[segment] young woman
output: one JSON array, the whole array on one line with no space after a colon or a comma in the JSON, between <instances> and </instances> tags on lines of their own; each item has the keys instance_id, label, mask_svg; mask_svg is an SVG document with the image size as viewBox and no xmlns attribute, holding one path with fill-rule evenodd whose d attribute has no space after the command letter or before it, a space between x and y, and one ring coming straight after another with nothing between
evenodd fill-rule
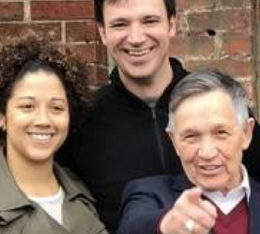
<instances>
[{"instance_id":1,"label":"young woman","mask_svg":"<svg viewBox=\"0 0 260 234\"><path fill-rule=\"evenodd\" d=\"M84 65L74 58L68 50L60 50L49 43L36 37L27 37L29 38L4 46L0 54L0 137L1 141L0 170L0 185L1 189L0 204L0 233L5 234L66 234L70 233L77 234L103 234L107 233L103 224L99 221L95 210L92 204L93 199L90 193L77 179L62 168L54 163L54 156L69 135L77 126L81 122L80 118L89 101L88 79Z\"/></svg>"}]
</instances>

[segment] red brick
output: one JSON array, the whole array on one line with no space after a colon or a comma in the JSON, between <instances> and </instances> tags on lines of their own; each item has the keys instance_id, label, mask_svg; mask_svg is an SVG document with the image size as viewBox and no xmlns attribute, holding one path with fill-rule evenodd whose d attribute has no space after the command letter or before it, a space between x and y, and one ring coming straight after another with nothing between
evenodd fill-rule
<instances>
[{"instance_id":1,"label":"red brick","mask_svg":"<svg viewBox=\"0 0 260 234\"><path fill-rule=\"evenodd\" d=\"M108 84L108 69L106 67L98 65L99 64L94 64L89 66L90 76L93 81L92 83L94 86L94 87L98 88L104 85Z\"/></svg>"},{"instance_id":2,"label":"red brick","mask_svg":"<svg viewBox=\"0 0 260 234\"><path fill-rule=\"evenodd\" d=\"M215 9L220 6L225 7L242 8L248 6L250 6L251 3L250 0L195 0L197 1L191 0L180 0L182 1L177 1L177 9L182 10L196 11L201 10L211 10Z\"/></svg>"},{"instance_id":3,"label":"red brick","mask_svg":"<svg viewBox=\"0 0 260 234\"><path fill-rule=\"evenodd\" d=\"M88 69L88 74L89 84L95 88L94 85L95 75L93 67L97 66L95 65L97 64L86 64Z\"/></svg>"},{"instance_id":4,"label":"red brick","mask_svg":"<svg viewBox=\"0 0 260 234\"><path fill-rule=\"evenodd\" d=\"M246 91L249 99L252 105L256 105L256 93L255 86L254 86L252 78L248 78L248 80L245 80L244 77L252 77L253 75L253 69L252 64L251 62L235 61L234 61L226 59L225 60L215 61L194 61L186 62L185 65L186 68L191 71L197 70L210 69L216 69L220 70L220 71L228 74L232 77L240 82Z\"/></svg>"},{"instance_id":5,"label":"red brick","mask_svg":"<svg viewBox=\"0 0 260 234\"><path fill-rule=\"evenodd\" d=\"M202 36L198 36L194 36L180 37L176 37L172 40L170 52L171 55L179 57L212 57L214 53L214 40L212 37Z\"/></svg>"},{"instance_id":6,"label":"red brick","mask_svg":"<svg viewBox=\"0 0 260 234\"><path fill-rule=\"evenodd\" d=\"M246 6L250 6L251 2L250 0L220 0L222 6L225 7L239 7L241 8Z\"/></svg>"},{"instance_id":7,"label":"red brick","mask_svg":"<svg viewBox=\"0 0 260 234\"><path fill-rule=\"evenodd\" d=\"M187 28L186 17L183 13L179 12L177 14L176 26L177 32L175 33L180 34Z\"/></svg>"},{"instance_id":8,"label":"red brick","mask_svg":"<svg viewBox=\"0 0 260 234\"><path fill-rule=\"evenodd\" d=\"M87 63L97 63L105 65L107 64L107 55L105 47L103 45L94 43L85 43L87 44L75 45L70 45L77 55L84 61Z\"/></svg>"},{"instance_id":9,"label":"red brick","mask_svg":"<svg viewBox=\"0 0 260 234\"><path fill-rule=\"evenodd\" d=\"M107 63L107 52L106 47L102 44L98 44L97 42L96 47L96 60L101 64L106 65Z\"/></svg>"},{"instance_id":10,"label":"red brick","mask_svg":"<svg viewBox=\"0 0 260 234\"><path fill-rule=\"evenodd\" d=\"M22 24L15 23L11 23L13 24L0 24L0 40L9 40L13 38L21 37L24 34L29 31L33 31L38 34L43 36L46 35L50 36L54 41L60 41L61 39L61 27L60 23L56 23L32 24L26 24L20 23Z\"/></svg>"},{"instance_id":11,"label":"red brick","mask_svg":"<svg viewBox=\"0 0 260 234\"><path fill-rule=\"evenodd\" d=\"M239 36L229 35L231 36L226 36L223 38L222 53L229 55L235 55L250 56L252 53L252 38L249 36Z\"/></svg>"},{"instance_id":12,"label":"red brick","mask_svg":"<svg viewBox=\"0 0 260 234\"><path fill-rule=\"evenodd\" d=\"M246 90L248 98L251 103L256 103L256 89L253 81L251 80L247 80L249 81L240 81L240 82L245 90Z\"/></svg>"},{"instance_id":13,"label":"red brick","mask_svg":"<svg viewBox=\"0 0 260 234\"><path fill-rule=\"evenodd\" d=\"M82 19L93 18L94 16L94 8L93 1L89 0L84 0L86 1L39 1L31 2L31 11L32 19L35 20L69 20Z\"/></svg>"},{"instance_id":14,"label":"red brick","mask_svg":"<svg viewBox=\"0 0 260 234\"><path fill-rule=\"evenodd\" d=\"M260 1L258 4L258 19L260 22Z\"/></svg>"},{"instance_id":15,"label":"red brick","mask_svg":"<svg viewBox=\"0 0 260 234\"><path fill-rule=\"evenodd\" d=\"M8 21L19 20L23 20L24 16L23 7L23 3L15 2L0 2L0 21Z\"/></svg>"},{"instance_id":16,"label":"red brick","mask_svg":"<svg viewBox=\"0 0 260 234\"><path fill-rule=\"evenodd\" d=\"M95 40L97 36L96 34L97 34L96 22L93 20L88 20L84 22L66 22L66 37L68 42L78 42L87 41L87 42Z\"/></svg>"},{"instance_id":17,"label":"red brick","mask_svg":"<svg viewBox=\"0 0 260 234\"><path fill-rule=\"evenodd\" d=\"M176 2L177 8L177 9L184 10L195 10L214 9L216 6L219 0L181 0Z\"/></svg>"},{"instance_id":18,"label":"red brick","mask_svg":"<svg viewBox=\"0 0 260 234\"><path fill-rule=\"evenodd\" d=\"M190 70L205 69L218 69L223 72L227 73L233 77L238 77L236 78L243 77L252 77L254 73L253 70L253 65L251 61L239 61L228 59L225 59L221 60L204 60L198 61L200 60L193 61L189 61L185 62L185 66Z\"/></svg>"},{"instance_id":19,"label":"red brick","mask_svg":"<svg viewBox=\"0 0 260 234\"><path fill-rule=\"evenodd\" d=\"M96 56L96 47L95 43L86 44L88 43L84 44L78 45L70 45L71 48L79 57L83 61L87 63L94 63L98 62Z\"/></svg>"},{"instance_id":20,"label":"red brick","mask_svg":"<svg viewBox=\"0 0 260 234\"><path fill-rule=\"evenodd\" d=\"M220 31L228 33L240 33L244 35L246 34L250 34L252 32L251 19L250 11L243 9L230 9L228 10L224 10L208 12L201 12L191 13L188 17L188 21L190 29L190 30L199 31L205 31L209 29L217 30Z\"/></svg>"}]
</instances>

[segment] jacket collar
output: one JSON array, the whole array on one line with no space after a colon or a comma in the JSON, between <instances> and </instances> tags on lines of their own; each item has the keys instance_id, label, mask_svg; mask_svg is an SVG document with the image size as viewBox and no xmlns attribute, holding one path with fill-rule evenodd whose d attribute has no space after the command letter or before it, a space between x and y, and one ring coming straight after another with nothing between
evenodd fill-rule
<instances>
[{"instance_id":1,"label":"jacket collar","mask_svg":"<svg viewBox=\"0 0 260 234\"><path fill-rule=\"evenodd\" d=\"M183 68L183 67L181 63L175 58L171 57L169 60L171 66L173 71L174 77L173 77L171 82L166 88L163 93L159 98L157 103L164 104L168 105L168 101L169 97L171 91L178 81L186 75L189 73ZM116 66L112 71L109 78L110 78L112 85L113 86L114 86L124 94L126 98L132 102L135 101L140 104L141 102L143 105L143 107L147 107L146 103L128 90L124 85L120 78L118 69Z\"/></svg>"},{"instance_id":2,"label":"jacket collar","mask_svg":"<svg viewBox=\"0 0 260 234\"><path fill-rule=\"evenodd\" d=\"M61 168L58 164L54 164L54 169L55 173L61 184L65 192L67 200L73 200L77 198L83 199L87 201L94 202L95 202L95 200L89 191L83 184L76 175L72 173L72 172L65 168Z\"/></svg>"},{"instance_id":3,"label":"jacket collar","mask_svg":"<svg viewBox=\"0 0 260 234\"><path fill-rule=\"evenodd\" d=\"M16 183L11 173L6 161L2 148L0 148L0 186L1 190L0 209L0 225L5 224L19 217L28 211L28 209L35 209L36 207L19 188ZM72 175L70 176L61 167L55 164L54 169L56 175L64 189L66 196L64 197L70 201L77 199L81 199L86 203L90 203L95 201L90 193L80 182L76 177Z\"/></svg>"},{"instance_id":4,"label":"jacket collar","mask_svg":"<svg viewBox=\"0 0 260 234\"><path fill-rule=\"evenodd\" d=\"M249 178L250 185L251 189L251 192L249 202L250 220L250 234L258 234L260 229L260 224L259 220L260 214L260 208L259 210L260 204L260 184L252 179Z\"/></svg>"},{"instance_id":5,"label":"jacket collar","mask_svg":"<svg viewBox=\"0 0 260 234\"><path fill-rule=\"evenodd\" d=\"M19 188L16 184L14 179L8 167L5 157L3 153L3 149L1 147L0 152L0 186L1 190L0 209L0 224L3 224L8 222L20 216L24 213L26 209L21 209L24 208L29 208L33 209L33 204L29 201L25 195Z\"/></svg>"},{"instance_id":6,"label":"jacket collar","mask_svg":"<svg viewBox=\"0 0 260 234\"><path fill-rule=\"evenodd\" d=\"M184 190L192 188L194 186L187 177L184 173L176 176L171 177L170 187L175 191L180 192L178 193L182 193Z\"/></svg>"}]
</instances>

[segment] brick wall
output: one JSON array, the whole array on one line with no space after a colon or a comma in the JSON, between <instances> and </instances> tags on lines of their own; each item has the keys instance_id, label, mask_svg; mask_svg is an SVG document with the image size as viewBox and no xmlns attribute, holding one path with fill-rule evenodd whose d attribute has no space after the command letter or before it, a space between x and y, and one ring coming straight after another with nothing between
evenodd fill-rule
<instances>
[{"instance_id":1,"label":"brick wall","mask_svg":"<svg viewBox=\"0 0 260 234\"><path fill-rule=\"evenodd\" d=\"M255 24L255 35L254 51L256 59L255 58L256 62L256 77L258 77L257 81L256 86L258 101L258 116L260 116L260 107L259 109L260 101L260 0L256 0L255 7L256 11L255 18L256 19Z\"/></svg>"},{"instance_id":2,"label":"brick wall","mask_svg":"<svg viewBox=\"0 0 260 234\"><path fill-rule=\"evenodd\" d=\"M199 0L195 1L189 0L177 0L178 8L178 33L172 44L171 53L181 58L187 68L191 70L205 68L216 68L228 73L241 82L246 89L250 98L252 105L257 114L258 102L256 85L257 83L257 71L255 51L256 47L255 43L256 39L255 25L257 12L255 8L255 0Z\"/></svg>"},{"instance_id":3,"label":"brick wall","mask_svg":"<svg viewBox=\"0 0 260 234\"><path fill-rule=\"evenodd\" d=\"M260 112L258 106L260 102L260 83L257 78L260 73L260 45L259 41L260 37L260 0L176 0L177 8L177 12L178 28L176 37L172 40L171 55L180 58L186 67L190 70L209 68L216 68L229 74L240 81L247 91L251 102L252 107L256 114L256 116L260 116Z\"/></svg>"},{"instance_id":4,"label":"brick wall","mask_svg":"<svg viewBox=\"0 0 260 234\"><path fill-rule=\"evenodd\" d=\"M178 30L177 35L172 43L171 50L171 54L179 57L187 68L191 70L208 67L217 68L232 75L242 83L247 90L254 110L257 112L260 101L260 83L257 78L260 73L260 42L260 0L176 0L178 7ZM94 19L94 0L21 0L0 0L0 40L7 40L11 37L16 36L27 30L32 30L40 34L51 35L57 42L67 44L73 48L90 67L91 75L94 85L101 85L107 83L107 67L106 69L107 55L104 46L102 46L98 36Z\"/></svg>"},{"instance_id":5,"label":"brick wall","mask_svg":"<svg viewBox=\"0 0 260 234\"><path fill-rule=\"evenodd\" d=\"M25 31L33 31L41 35L47 35L51 36L53 40L59 43L68 45L89 65L90 71L90 75L94 84L104 83L104 77L106 77L107 70L105 65L106 63L106 54L104 48L101 44L96 32L96 24L94 18L94 0L63 0L65 1L53 0L0 0L0 42L15 37L22 35Z\"/></svg>"}]
</instances>

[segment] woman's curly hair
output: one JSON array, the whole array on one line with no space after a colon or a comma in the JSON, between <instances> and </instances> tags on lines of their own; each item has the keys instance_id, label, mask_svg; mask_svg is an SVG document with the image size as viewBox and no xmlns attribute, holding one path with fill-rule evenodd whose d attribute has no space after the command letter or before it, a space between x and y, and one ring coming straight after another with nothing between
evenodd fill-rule
<instances>
[{"instance_id":1,"label":"woman's curly hair","mask_svg":"<svg viewBox=\"0 0 260 234\"><path fill-rule=\"evenodd\" d=\"M89 105L92 97L91 91L89 88L89 79L86 64L82 63L69 49L64 46L63 47L53 43L49 39L44 39L38 36L31 36L31 35L22 39L3 44L0 53L0 113L5 115L7 103L12 94L13 87L18 80L22 78L24 74L41 69L51 71L58 75L65 89L69 103L70 119L70 132L75 130L82 121L86 109ZM0 141L3 140L4 132L0 128Z\"/></svg>"}]
</instances>

